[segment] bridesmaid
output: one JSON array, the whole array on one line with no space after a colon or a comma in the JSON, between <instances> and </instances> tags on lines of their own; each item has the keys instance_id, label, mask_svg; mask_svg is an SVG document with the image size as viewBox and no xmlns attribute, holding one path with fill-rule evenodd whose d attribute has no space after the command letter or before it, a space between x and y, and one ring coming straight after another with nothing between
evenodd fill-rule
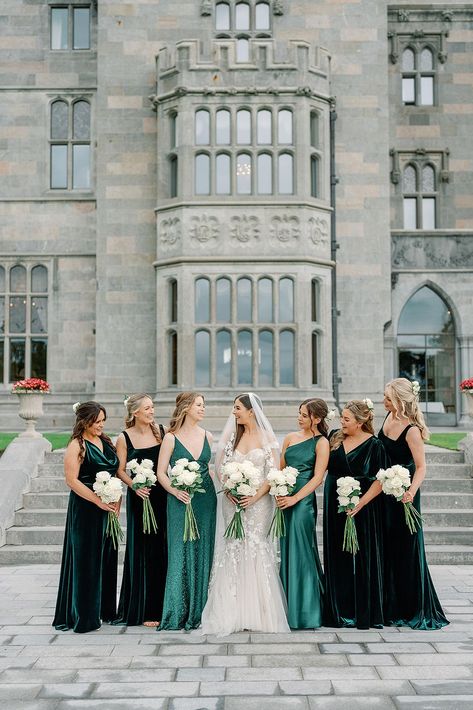
<instances>
[{"instance_id":1,"label":"bridesmaid","mask_svg":"<svg viewBox=\"0 0 473 710\"><path fill-rule=\"evenodd\" d=\"M76 410L76 421L64 458L65 480L71 490L68 507L58 594L53 626L58 630L71 630L82 633L98 629L103 621L112 622L116 617L117 551L113 549L111 538L105 536L108 511L119 513L119 504L104 504L92 490L97 472L106 471L115 476L118 466L118 459L112 442L103 432L106 415L106 409L97 402L89 401L79 405Z\"/></svg>"},{"instance_id":2,"label":"bridesmaid","mask_svg":"<svg viewBox=\"0 0 473 710\"><path fill-rule=\"evenodd\" d=\"M216 495L214 485L209 473L208 465L211 457L211 434L199 426L205 415L205 403L203 395L196 392L183 392L176 399L176 406L170 422L169 432L164 436L158 463L158 480L168 493L167 510L167 529L168 565L162 618L160 629L194 629L200 625L202 612L207 599L209 580L213 560L216 514ZM173 466L181 457L199 463L205 494L196 493L192 502L200 536L196 541L183 542L185 504L190 500L188 494L172 487L167 474L168 466Z\"/></svg>"},{"instance_id":3,"label":"bridesmaid","mask_svg":"<svg viewBox=\"0 0 473 710\"><path fill-rule=\"evenodd\" d=\"M316 531L317 505L315 491L322 483L327 468L330 450L326 420L328 409L326 403L320 399L308 399L300 404L298 422L301 431L288 434L283 443L280 467L291 466L299 471L294 492L291 496L277 497L276 505L285 512L286 536L280 539L281 563L280 574L288 605L288 624L293 629L319 628L322 624L323 575L318 551Z\"/></svg>"},{"instance_id":4,"label":"bridesmaid","mask_svg":"<svg viewBox=\"0 0 473 710\"><path fill-rule=\"evenodd\" d=\"M374 435L372 406L370 402L353 400L347 403L341 414L341 429L331 434L328 470L325 484L323 529L324 535L324 564L326 591L324 612L326 625L336 627L379 628L383 626L383 564L381 503L378 497L382 487L375 477L379 470L386 467L386 456L383 445ZM350 513L354 515L360 550L354 556L342 550L345 521L345 514L338 513L337 478L351 476L360 482L362 494L358 504Z\"/></svg>"},{"instance_id":5,"label":"bridesmaid","mask_svg":"<svg viewBox=\"0 0 473 710\"><path fill-rule=\"evenodd\" d=\"M405 626L421 630L436 630L448 624L435 590L428 568L424 546L424 537L422 527L415 534L410 533L405 522L403 506L391 496L383 495L385 526L385 614L386 622L395 626ZM386 449L389 465L399 464L408 469L411 475L411 486L404 496L403 502L412 502L417 510L421 512L420 489L426 470L424 442L430 436L418 403L418 383L397 377L386 385L384 396L384 404L388 414L378 435Z\"/></svg>"},{"instance_id":6,"label":"bridesmaid","mask_svg":"<svg viewBox=\"0 0 473 710\"><path fill-rule=\"evenodd\" d=\"M135 458L140 464L143 459L151 459L155 473L164 431L162 426L157 427L154 420L154 408L152 398L146 394L134 394L124 401L127 409L126 428L117 438L117 452L119 460L118 475L128 487L127 500L127 537L122 584L121 588L118 613L119 617L118 623L156 627L161 619L167 563L166 532L166 492L159 484L152 487L133 490L133 480L126 470L126 463ZM144 498L149 498L157 523L157 532L143 533L143 502Z\"/></svg>"}]
</instances>

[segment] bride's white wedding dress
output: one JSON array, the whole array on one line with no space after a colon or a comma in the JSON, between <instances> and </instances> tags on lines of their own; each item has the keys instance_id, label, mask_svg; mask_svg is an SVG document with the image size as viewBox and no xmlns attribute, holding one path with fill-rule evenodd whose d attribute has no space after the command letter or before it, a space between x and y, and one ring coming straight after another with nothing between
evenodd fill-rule
<instances>
[{"instance_id":1,"label":"bride's white wedding dress","mask_svg":"<svg viewBox=\"0 0 473 710\"><path fill-rule=\"evenodd\" d=\"M221 493L222 498L219 502L223 519L217 529L216 547L207 603L202 614L202 633L224 635L243 630L266 632L280 632L289 631L286 615L287 606L279 576L276 545L267 535L274 511L274 503L268 494L241 513L246 536L243 540L225 539L223 533L235 511L235 506ZM259 486L265 480L268 466L272 465L270 452L257 448L243 455L237 449L227 461L238 461L251 460L260 474Z\"/></svg>"}]
</instances>

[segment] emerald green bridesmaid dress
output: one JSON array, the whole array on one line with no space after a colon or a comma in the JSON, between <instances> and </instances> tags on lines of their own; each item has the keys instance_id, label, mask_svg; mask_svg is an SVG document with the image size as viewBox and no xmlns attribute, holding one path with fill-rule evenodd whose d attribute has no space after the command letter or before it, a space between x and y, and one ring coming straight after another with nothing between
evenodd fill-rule
<instances>
[{"instance_id":1,"label":"emerald green bridesmaid dress","mask_svg":"<svg viewBox=\"0 0 473 710\"><path fill-rule=\"evenodd\" d=\"M82 633L98 629L103 621L112 622L116 617L117 562L119 553L114 549L110 538L105 535L108 513L71 490L69 498L62 560L56 608L53 626L58 630L71 630ZM114 476L118 467L118 460L115 450L103 439L103 452L91 442L84 440L85 450L85 457L80 467L78 479L91 490L98 471L107 471Z\"/></svg>"},{"instance_id":2,"label":"emerald green bridesmaid dress","mask_svg":"<svg viewBox=\"0 0 473 710\"><path fill-rule=\"evenodd\" d=\"M382 498L385 529L385 583L384 606L386 623L395 626L407 626L413 629L424 630L435 630L441 628L449 623L445 616L434 587L428 567L425 551L423 528L411 535L405 522L403 505L391 496L382 494ZM415 463L406 436L412 425L408 425L396 440L387 437L382 427L378 435L386 449L389 465L399 464L408 469L412 478L415 472ZM419 488L412 503L416 509L421 513L421 496Z\"/></svg>"},{"instance_id":3,"label":"emerald green bridesmaid dress","mask_svg":"<svg viewBox=\"0 0 473 710\"><path fill-rule=\"evenodd\" d=\"M386 456L383 444L373 435L347 454L342 444L330 453L329 462L324 491L324 510L323 527L325 584L324 625L336 627L379 628L383 626L383 539L381 494L361 509L354 518L360 550L354 555L342 550L346 513L338 513L337 478L351 476L360 482L362 495L369 489L379 469L386 468Z\"/></svg>"},{"instance_id":4,"label":"emerald green bridesmaid dress","mask_svg":"<svg viewBox=\"0 0 473 710\"><path fill-rule=\"evenodd\" d=\"M143 529L143 500L129 487L127 493L127 536L122 584L120 594L117 624L140 625L145 621L161 621L167 564L166 525L166 515L167 493L158 483L151 488L149 500L157 521L157 531L144 534ZM127 447L127 462L135 458L140 464L143 459L153 460L153 470L156 471L160 445L143 448L135 448L127 432L123 431ZM161 437L165 435L161 427Z\"/></svg>"},{"instance_id":5,"label":"emerald green bridesmaid dress","mask_svg":"<svg viewBox=\"0 0 473 710\"><path fill-rule=\"evenodd\" d=\"M185 458L199 462L205 493L195 493L192 503L200 536L199 540L183 543L185 505L172 495L168 495L167 506L167 529L168 563L162 619L159 630L195 629L200 625L202 612L207 600L209 581L213 558L216 518L216 494L214 485L209 473L208 465L211 457L211 450L206 436L199 456L196 460L175 435L175 445L170 462L171 468L178 459Z\"/></svg>"},{"instance_id":6,"label":"emerald green bridesmaid dress","mask_svg":"<svg viewBox=\"0 0 473 710\"><path fill-rule=\"evenodd\" d=\"M323 574L318 551L316 533L317 505L315 493L312 493L288 509L284 510L286 529L286 536L280 539L281 564L280 574L288 605L287 615L289 626L294 629L319 628L322 624ZM318 436L288 447L284 454L286 465L294 467L299 471L293 495L308 483L313 476L316 457L316 445L321 436Z\"/></svg>"}]
</instances>

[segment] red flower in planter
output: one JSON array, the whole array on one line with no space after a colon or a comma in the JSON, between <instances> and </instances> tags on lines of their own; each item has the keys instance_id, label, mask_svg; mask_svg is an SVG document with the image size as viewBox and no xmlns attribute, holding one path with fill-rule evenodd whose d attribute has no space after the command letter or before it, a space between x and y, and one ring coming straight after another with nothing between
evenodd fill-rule
<instances>
[{"instance_id":1,"label":"red flower in planter","mask_svg":"<svg viewBox=\"0 0 473 710\"><path fill-rule=\"evenodd\" d=\"M28 379L21 380L14 383L12 387L12 393L50 393L50 386L46 381L39 378L26 378Z\"/></svg>"}]
</instances>

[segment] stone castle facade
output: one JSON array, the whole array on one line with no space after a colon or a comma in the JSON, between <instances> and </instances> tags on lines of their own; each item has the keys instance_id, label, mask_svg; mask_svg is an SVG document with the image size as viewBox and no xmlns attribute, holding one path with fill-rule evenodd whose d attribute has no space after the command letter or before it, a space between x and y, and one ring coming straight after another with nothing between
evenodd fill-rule
<instances>
[{"instance_id":1,"label":"stone castle facade","mask_svg":"<svg viewBox=\"0 0 473 710\"><path fill-rule=\"evenodd\" d=\"M405 2L395 6L381 0L215 0L90 1L3 0L0 18L0 85L2 100L0 136L0 303L4 314L0 427L11 428L15 407L8 383L22 376L44 376L52 385L45 426L69 426L72 402L94 397L105 404L118 428L125 394L144 390L156 396L159 415L167 418L178 390L197 389L206 393L210 428L226 416L231 395L250 389L258 390L279 430L292 426L298 403L309 394L340 402L367 395L380 404L385 381L400 374L419 380L430 423L444 425L465 424L458 382L473 374L473 4Z\"/></svg>"}]
</instances>

